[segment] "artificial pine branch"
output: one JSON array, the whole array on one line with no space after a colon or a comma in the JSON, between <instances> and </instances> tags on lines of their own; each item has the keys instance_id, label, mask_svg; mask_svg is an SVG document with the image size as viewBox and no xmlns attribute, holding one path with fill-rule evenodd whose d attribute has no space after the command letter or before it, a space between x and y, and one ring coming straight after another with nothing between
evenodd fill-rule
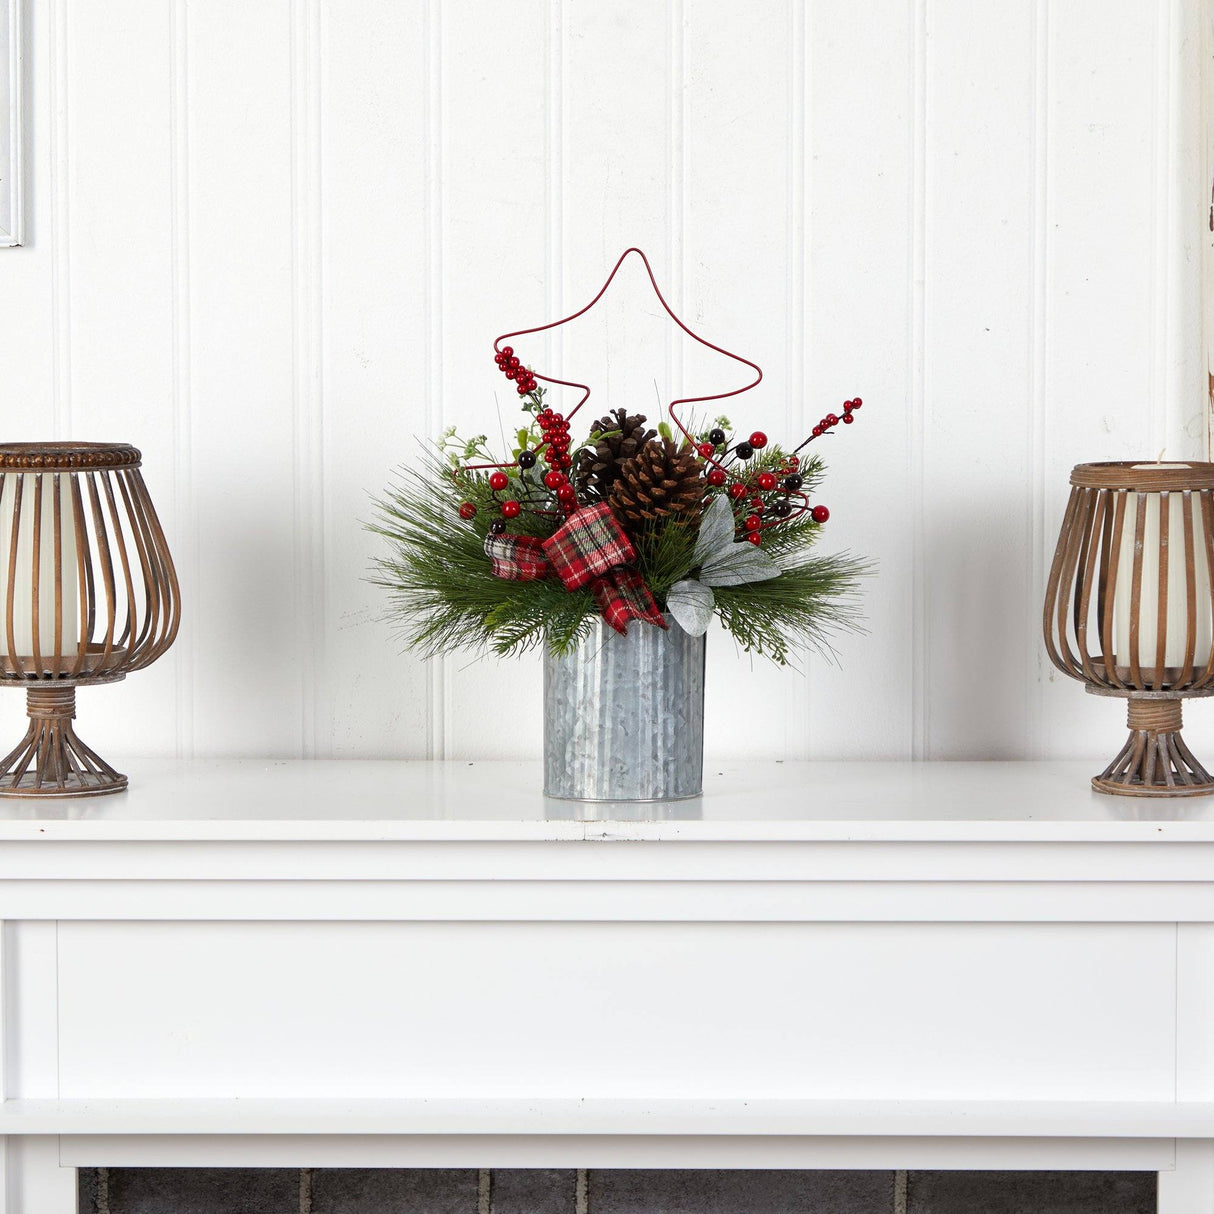
<instances>
[{"instance_id":1,"label":"artificial pine branch","mask_svg":"<svg viewBox=\"0 0 1214 1214\"><path fill-rule=\"evenodd\" d=\"M375 518L367 527L387 540L390 552L376 561L372 582L388 591L391 615L405 644L428 657L461 647L504 656L544 646L557 655L571 652L589 631L598 611L589 589L568 593L556 578L514 582L494 576L483 548L491 523L500 517L501 494L493 494L486 475L451 466L450 449L480 451L481 443L460 444L448 439L416 469L402 469L384 497L375 503ZM833 635L858 628L857 589L870 566L845 554L820 557L808 554L822 527L807 514L764 529L763 548L782 568L780 576L765 581L715 589L716 611L723 625L743 648L785 665L804 647L829 652ZM698 514L669 515L634 535L638 568L661 607L674 583L695 575L694 550L698 532ZM543 481L543 465L526 470L511 468L509 494L535 506L510 522L511 533L546 538L561 521ZM814 456L800 464L806 494L822 478L822 462ZM748 471L781 465L782 452L773 448L757 454ZM477 507L472 519L459 518L462 502Z\"/></svg>"},{"instance_id":2,"label":"artificial pine branch","mask_svg":"<svg viewBox=\"0 0 1214 1214\"><path fill-rule=\"evenodd\" d=\"M367 527L390 542L391 554L376 560L372 582L388 591L392 616L406 645L429 657L456 648L471 648L507 656L548 642L567 652L589 628L596 607L588 590L569 594L557 580L509 581L494 577L482 546L491 520L498 515L488 507L493 501L485 479L469 474L454 477L440 459L431 458L419 469L403 469L384 497L375 503L376 517ZM526 514L517 521L516 532L544 536L554 530L554 521ZM486 504L471 521L458 519L459 503L480 497Z\"/></svg>"},{"instance_id":3,"label":"artificial pine branch","mask_svg":"<svg viewBox=\"0 0 1214 1214\"><path fill-rule=\"evenodd\" d=\"M723 625L744 650L766 656L779 665L787 665L796 658L796 650L805 646L829 657L832 639L841 632L862 632L857 594L862 578L871 572L871 565L846 553L827 556L813 556L783 568L779 577L761 582L714 589L717 612Z\"/></svg>"}]
</instances>

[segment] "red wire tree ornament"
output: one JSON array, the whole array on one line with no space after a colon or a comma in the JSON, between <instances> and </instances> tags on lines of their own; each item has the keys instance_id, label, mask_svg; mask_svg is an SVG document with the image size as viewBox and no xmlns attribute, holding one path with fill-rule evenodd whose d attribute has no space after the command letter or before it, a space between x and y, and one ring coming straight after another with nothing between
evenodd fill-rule
<instances>
[{"instance_id":1,"label":"red wire tree ornament","mask_svg":"<svg viewBox=\"0 0 1214 1214\"><path fill-rule=\"evenodd\" d=\"M572 515L581 507L574 484L568 475L573 466L569 424L593 394L589 384L542 374L527 366L508 342L557 329L587 314L600 302L628 257L637 255L661 307L680 330L697 343L749 369L754 378L743 385L723 392L673 398L665 407L674 426L707 466L706 483L712 489L724 489L740 505L752 489L769 493L778 483L774 472L758 473L753 486L737 474L740 466L768 445L767 435L755 430L748 439L731 443L709 441L721 433L716 430L698 441L678 413L682 406L720 401L741 395L758 386L764 376L758 364L695 333L671 308L657 281L648 257L638 247L630 247L619 257L599 291L582 307L559 320L502 334L493 341L496 365L516 386L518 394L538 406L543 405L540 384L578 390L582 393L568 415L539 406L537 414L542 440L532 449L523 450L515 461L464 464L465 472L492 471L490 486L498 491L507 489L506 469L534 467L541 459L551 467L544 479L546 487L556 492L561 514ZM841 414L828 413L784 460L781 489L790 509L776 511L768 520L749 512L743 526L755 543L762 531L811 512L818 523L830 517L825 506L810 507L807 497L800 490L797 453L841 423L851 424L863 401L858 397L843 403ZM505 519L517 518L525 504L509 498L501 504ZM558 512L526 504L530 513L552 516Z\"/></svg>"},{"instance_id":2,"label":"red wire tree ornament","mask_svg":"<svg viewBox=\"0 0 1214 1214\"><path fill-rule=\"evenodd\" d=\"M540 326L504 334L494 341L495 354L500 355L505 341L548 331L561 327L583 316L596 306L608 290L620 269L629 256L634 254L640 258L654 292L666 313L682 331L699 344L749 368L754 374L753 380L741 387L717 394L673 399L666 407L674 423L690 442L693 437L676 414L676 406L726 399L741 394L758 386L763 377L762 370L756 363L711 342L692 331L670 307L658 284L650 263L644 252L638 248L633 247L626 250L618 259L603 285L593 298L579 310L559 320ZM546 383L581 389L583 394L568 415L571 420L591 396L591 389L588 385L574 381L566 381L533 373L533 378Z\"/></svg>"}]
</instances>

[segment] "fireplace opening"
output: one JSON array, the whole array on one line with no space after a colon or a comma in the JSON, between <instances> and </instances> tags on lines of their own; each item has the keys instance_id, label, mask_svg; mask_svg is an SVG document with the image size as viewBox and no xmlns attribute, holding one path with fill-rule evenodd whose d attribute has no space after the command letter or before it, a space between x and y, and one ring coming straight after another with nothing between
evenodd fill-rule
<instances>
[{"instance_id":1,"label":"fireplace opening","mask_svg":"<svg viewBox=\"0 0 1214 1214\"><path fill-rule=\"evenodd\" d=\"M1157 1175L1143 1172L840 1171L824 1170L422 1169L136 1168L85 1168L79 1171L79 1214L1156 1214Z\"/></svg>"}]
</instances>

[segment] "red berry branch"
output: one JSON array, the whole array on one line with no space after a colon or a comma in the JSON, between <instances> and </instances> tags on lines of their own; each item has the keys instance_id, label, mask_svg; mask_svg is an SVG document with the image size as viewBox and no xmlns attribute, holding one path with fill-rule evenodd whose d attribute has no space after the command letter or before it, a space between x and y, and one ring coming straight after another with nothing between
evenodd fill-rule
<instances>
[{"instance_id":1,"label":"red berry branch","mask_svg":"<svg viewBox=\"0 0 1214 1214\"><path fill-rule=\"evenodd\" d=\"M851 424L855 421L854 412L862 406L863 402L860 397L844 402L842 416L831 413L827 415L812 429L810 437L804 440L794 451L799 451L809 443L827 433L841 422L845 424Z\"/></svg>"},{"instance_id":2,"label":"red berry branch","mask_svg":"<svg viewBox=\"0 0 1214 1214\"><path fill-rule=\"evenodd\" d=\"M537 388L537 382L530 369L522 366L521 361L514 353L513 348L505 345L495 357L495 362L508 380L516 381L518 395L525 396Z\"/></svg>"}]
</instances>

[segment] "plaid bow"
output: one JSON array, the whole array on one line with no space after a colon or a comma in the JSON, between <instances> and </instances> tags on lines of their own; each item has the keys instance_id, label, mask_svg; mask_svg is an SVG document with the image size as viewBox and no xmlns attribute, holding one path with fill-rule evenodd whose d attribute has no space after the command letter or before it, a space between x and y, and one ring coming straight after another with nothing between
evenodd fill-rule
<instances>
[{"instance_id":1,"label":"plaid bow","mask_svg":"<svg viewBox=\"0 0 1214 1214\"><path fill-rule=\"evenodd\" d=\"M668 625L643 579L637 571L620 566L592 583L592 592L604 620L619 633L626 634L628 621L638 619L666 629Z\"/></svg>"},{"instance_id":2,"label":"plaid bow","mask_svg":"<svg viewBox=\"0 0 1214 1214\"><path fill-rule=\"evenodd\" d=\"M607 505L601 503L576 510L551 537L543 542L543 551L567 590L574 591L589 583L597 605L607 623L618 632L625 635L629 620L639 619L663 628L668 626L644 580L635 570L623 567L635 560L635 550Z\"/></svg>"},{"instance_id":3,"label":"plaid bow","mask_svg":"<svg viewBox=\"0 0 1214 1214\"><path fill-rule=\"evenodd\" d=\"M636 618L663 628L669 627L640 573L626 565L635 559L635 550L605 503L577 509L551 537L544 541L528 536L487 534L484 545L494 576L510 580L535 580L555 572L567 590L573 591L589 584L596 603L606 622L620 634L626 634L628 622Z\"/></svg>"},{"instance_id":4,"label":"plaid bow","mask_svg":"<svg viewBox=\"0 0 1214 1214\"><path fill-rule=\"evenodd\" d=\"M490 560L493 575L502 579L526 581L544 578L552 569L544 554L542 541L533 537L514 535L495 535L491 533L485 538L484 549Z\"/></svg>"},{"instance_id":5,"label":"plaid bow","mask_svg":"<svg viewBox=\"0 0 1214 1214\"><path fill-rule=\"evenodd\" d=\"M628 564L635 560L636 552L606 503L577 509L552 536L543 542L544 551L567 590L573 591L608 573L617 566Z\"/></svg>"}]
</instances>

